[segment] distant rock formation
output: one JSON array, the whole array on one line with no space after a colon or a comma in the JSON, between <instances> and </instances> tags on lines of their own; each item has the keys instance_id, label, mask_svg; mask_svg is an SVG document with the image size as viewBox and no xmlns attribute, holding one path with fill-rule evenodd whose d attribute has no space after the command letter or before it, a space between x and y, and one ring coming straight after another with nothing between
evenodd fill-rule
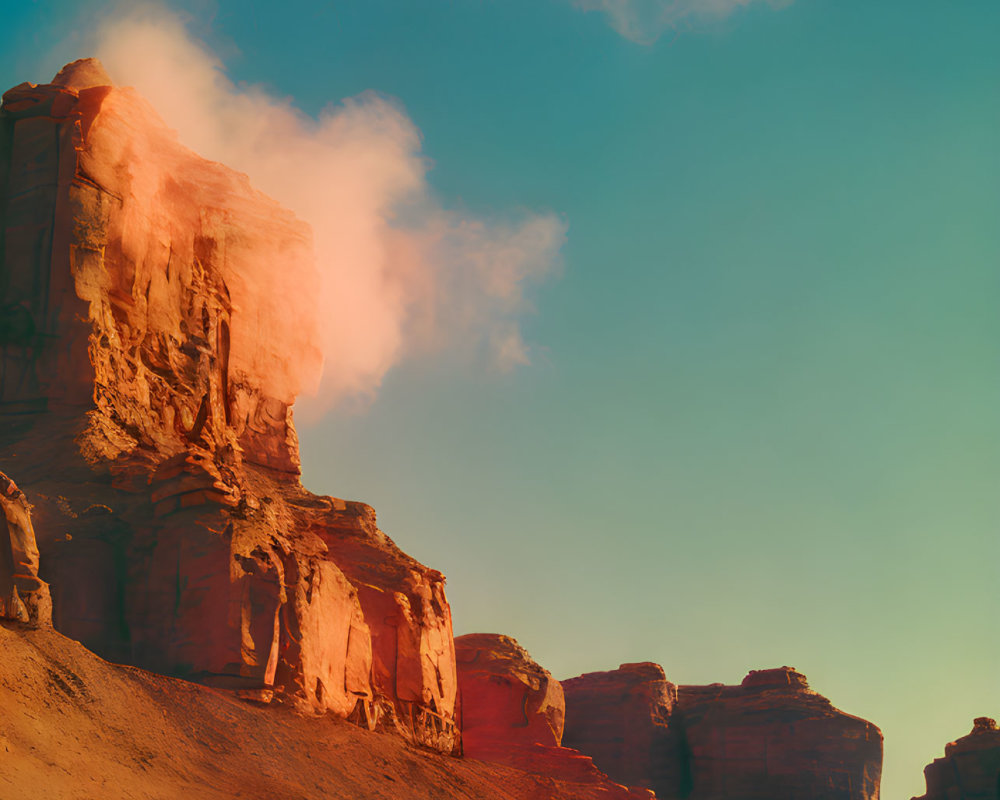
<instances>
[{"instance_id":1,"label":"distant rock formation","mask_svg":"<svg viewBox=\"0 0 1000 800\"><path fill-rule=\"evenodd\" d=\"M563 733L565 708L562 686L510 637L496 634L469 634L455 639L458 668L463 752L467 757L515 767L537 775L576 786L577 800L653 800L652 791L639 787L631 789L613 782L596 767L593 759L575 750L559 746Z\"/></svg>"},{"instance_id":2,"label":"distant rock formation","mask_svg":"<svg viewBox=\"0 0 1000 800\"><path fill-rule=\"evenodd\" d=\"M18 481L35 507L39 576L52 585L54 626L105 657L165 673L237 688L266 701L276 692L303 708L393 726L413 741L448 753L456 746L455 703L457 685L450 613L442 575L402 553L377 527L371 507L310 494L300 486L298 446L290 408L298 391L318 377L315 320L299 299L316 280L309 227L251 186L245 176L186 150L134 89L113 87L97 61L68 64L50 85L21 84L4 94L0 122L0 466ZM30 595L19 572L15 580L22 604Z\"/></svg>"},{"instance_id":3,"label":"distant rock formation","mask_svg":"<svg viewBox=\"0 0 1000 800\"><path fill-rule=\"evenodd\" d=\"M652 787L660 800L737 798L750 800L877 800L882 760L882 737L875 725L836 710L826 699L809 689L805 677L789 667L751 672L740 686L675 686L666 681L662 669L654 664L628 664L615 671L589 674L563 682L567 705L565 743L593 756L596 765L615 780Z\"/></svg>"},{"instance_id":4,"label":"distant rock formation","mask_svg":"<svg viewBox=\"0 0 1000 800\"><path fill-rule=\"evenodd\" d=\"M972 731L967 735L946 745L944 757L936 759L924 769L926 788L925 795L911 800L997 800L1000 796L1000 731L995 720L987 717L975 718Z\"/></svg>"},{"instance_id":5,"label":"distant rock formation","mask_svg":"<svg viewBox=\"0 0 1000 800\"><path fill-rule=\"evenodd\" d=\"M592 756L597 767L619 782L653 789L660 798L682 791L687 784L683 746L676 727L670 724L677 701L677 686L667 681L661 665L646 662L621 665L618 670L590 673L562 682L567 706L564 744Z\"/></svg>"},{"instance_id":6,"label":"distant rock formation","mask_svg":"<svg viewBox=\"0 0 1000 800\"><path fill-rule=\"evenodd\" d=\"M5 93L0 111L0 469L0 619L11 629L54 627L107 659L234 690L250 701L288 703L309 715L329 712L364 727L394 730L410 742L447 754L464 755L516 768L516 799L649 800L654 789L661 800L876 800L881 763L881 735L872 724L837 711L790 668L752 672L741 686L674 686L655 663L632 664L559 683L509 637L482 633L454 639L444 576L406 555L379 529L371 506L306 492L299 480L299 453L291 406L299 392L317 379L316 318L302 299L317 281L309 228L234 171L185 149L135 90L113 86L98 61L68 64L49 85L22 84ZM43 629L25 634L54 643L58 633Z\"/></svg>"}]
</instances>

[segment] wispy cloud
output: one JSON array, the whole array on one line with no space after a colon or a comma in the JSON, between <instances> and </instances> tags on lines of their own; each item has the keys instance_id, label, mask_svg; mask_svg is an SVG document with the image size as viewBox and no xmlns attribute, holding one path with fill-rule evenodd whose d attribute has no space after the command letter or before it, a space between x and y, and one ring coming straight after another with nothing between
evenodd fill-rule
<instances>
[{"instance_id":1,"label":"wispy cloud","mask_svg":"<svg viewBox=\"0 0 1000 800\"><path fill-rule=\"evenodd\" d=\"M773 8L780 8L791 4L795 0L573 0L573 4L581 10L603 12L614 29L623 36L638 43L651 44L667 30L693 22L723 19L744 6L765 3Z\"/></svg>"},{"instance_id":2,"label":"wispy cloud","mask_svg":"<svg viewBox=\"0 0 1000 800\"><path fill-rule=\"evenodd\" d=\"M525 288L553 271L566 235L566 223L551 213L520 212L494 220L447 208L429 186L420 132L397 101L372 92L331 104L317 119L302 113L289 98L276 97L259 87L236 85L227 77L221 60L190 34L181 21L157 6L145 6L100 28L96 52L117 84L135 86L178 133L182 142L202 155L247 173L255 186L275 198L312 225L322 284L300 288L302 305L318 313L325 364L320 394L324 406L344 399L373 396L387 371L406 358L431 351L487 357L502 369L529 362L529 353L519 331L519 319L529 309Z\"/></svg>"}]
</instances>

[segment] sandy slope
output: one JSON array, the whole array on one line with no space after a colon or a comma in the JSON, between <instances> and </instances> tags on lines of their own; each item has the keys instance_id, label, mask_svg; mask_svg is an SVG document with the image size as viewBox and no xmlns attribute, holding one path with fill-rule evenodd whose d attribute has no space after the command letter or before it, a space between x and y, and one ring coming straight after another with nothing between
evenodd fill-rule
<instances>
[{"instance_id":1,"label":"sandy slope","mask_svg":"<svg viewBox=\"0 0 1000 800\"><path fill-rule=\"evenodd\" d=\"M305 718L287 709L251 705L220 691L105 662L79 644L53 631L29 631L12 622L0 624L0 800L147 800L219 800L238 797L247 800L390 800L447 800L457 798L483 800L566 800L595 792L494 765L442 756L410 747L393 735L363 731L333 718Z\"/></svg>"}]
</instances>

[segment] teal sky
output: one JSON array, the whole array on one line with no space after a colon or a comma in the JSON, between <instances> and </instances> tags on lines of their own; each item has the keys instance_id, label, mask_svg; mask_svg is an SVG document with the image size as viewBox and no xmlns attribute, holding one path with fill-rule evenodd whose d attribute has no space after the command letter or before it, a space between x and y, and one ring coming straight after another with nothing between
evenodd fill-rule
<instances>
[{"instance_id":1,"label":"teal sky","mask_svg":"<svg viewBox=\"0 0 1000 800\"><path fill-rule=\"evenodd\" d=\"M756 2L722 20L688 16L642 44L618 34L603 14L577 11L568 0L344 0L340 2L202 0L169 4L189 14L191 32L218 50L234 80L263 85L314 115L332 101L373 89L398 99L423 135L432 186L443 204L489 217L520 209L555 212L569 226L560 271L535 290L522 326L534 363L507 374L442 354L392 369L371 406L300 427L306 484L313 490L373 503L382 527L404 550L446 573L457 632L496 631L511 634L559 678L639 660L658 661L675 683L738 682L749 669L792 664L840 708L879 724L886 738L883 798L901 800L923 792L922 768L982 715L999 716L1000 502L1000 5L993 0L797 0L783 9ZM4 0L0 42L0 84L47 80L63 62L85 55L78 32L109 5L93 0Z\"/></svg>"}]
</instances>

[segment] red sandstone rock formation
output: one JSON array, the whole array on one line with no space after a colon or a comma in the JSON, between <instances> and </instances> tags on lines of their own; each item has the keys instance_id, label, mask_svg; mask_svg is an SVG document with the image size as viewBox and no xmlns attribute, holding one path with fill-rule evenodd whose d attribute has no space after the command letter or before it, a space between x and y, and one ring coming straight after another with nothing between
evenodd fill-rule
<instances>
[{"instance_id":1,"label":"red sandstone rock formation","mask_svg":"<svg viewBox=\"0 0 1000 800\"><path fill-rule=\"evenodd\" d=\"M878 800L882 759L882 734L873 724L835 709L827 699L809 689L804 675L787 667L750 673L740 686L680 686L678 694L678 705L690 762L691 797L699 799L738 797L748 800Z\"/></svg>"},{"instance_id":2,"label":"red sandstone rock formation","mask_svg":"<svg viewBox=\"0 0 1000 800\"><path fill-rule=\"evenodd\" d=\"M34 505L41 578L52 584L54 626L108 658L243 690L265 700L275 691L303 708L393 726L413 741L447 752L455 747L456 676L450 614L441 574L407 557L377 528L371 507L307 493L298 482L298 446L290 408L297 393L317 378L314 317L299 299L315 278L309 228L249 184L245 176L187 151L134 90L113 86L96 60L69 64L49 86L21 85L5 93L0 122L0 465L23 485Z\"/></svg>"},{"instance_id":3,"label":"red sandstone rock formation","mask_svg":"<svg viewBox=\"0 0 1000 800\"><path fill-rule=\"evenodd\" d=\"M654 789L659 798L675 796L685 784L684 761L676 730L669 724L677 699L677 687L666 679L663 669L656 663L622 664L617 670L590 673L563 682L567 707L564 743L593 757L596 766L618 782Z\"/></svg>"},{"instance_id":4,"label":"red sandstone rock formation","mask_svg":"<svg viewBox=\"0 0 1000 800\"><path fill-rule=\"evenodd\" d=\"M567 706L565 742L594 757L596 765L616 780L650 786L661 800L674 798L764 800L876 800L881 769L881 734L874 725L834 709L827 699L809 690L805 677L788 667L749 673L741 686L672 686L656 664L625 665L615 672L589 674L563 682Z\"/></svg>"},{"instance_id":5,"label":"red sandstone rock formation","mask_svg":"<svg viewBox=\"0 0 1000 800\"><path fill-rule=\"evenodd\" d=\"M576 784L577 798L603 798L607 800L635 800L652 797L652 793L641 788L631 789L615 783L597 769L591 757L560 745L563 733L565 706L562 688L549 672L540 667L513 638L496 634L469 634L455 639L461 702L462 746L466 757L512 766L554 780Z\"/></svg>"},{"instance_id":6,"label":"red sandstone rock formation","mask_svg":"<svg viewBox=\"0 0 1000 800\"><path fill-rule=\"evenodd\" d=\"M469 755L515 765L537 777L538 797L608 798L650 797L607 780L588 757L558 745L563 726L559 684L506 637L462 639L459 673L443 576L402 553L378 528L371 507L306 492L298 481L298 446L290 408L299 390L316 379L313 317L289 289L315 281L309 230L291 214L251 187L245 177L182 148L142 99L131 90L112 86L98 63L85 60L66 67L49 86L21 85L4 94L0 127L0 467L18 479L27 495L0 480L5 536L0 536L0 616L44 626L51 583L54 626L108 658L243 691L249 698L287 700L302 709L396 729L411 741L447 753L457 748L456 695L461 682ZM876 797L882 740L874 726L836 711L791 669L752 673L740 687L673 687L656 665L640 664L568 681L565 743L580 747L617 781L656 788L663 800L673 797L866 800Z\"/></svg>"},{"instance_id":7,"label":"red sandstone rock formation","mask_svg":"<svg viewBox=\"0 0 1000 800\"><path fill-rule=\"evenodd\" d=\"M519 744L559 746L563 735L565 704L561 685L510 637L494 634L469 634L455 639L456 656L458 665L464 753L474 757L487 748Z\"/></svg>"},{"instance_id":8,"label":"red sandstone rock formation","mask_svg":"<svg viewBox=\"0 0 1000 800\"><path fill-rule=\"evenodd\" d=\"M975 718L973 728L970 734L946 745L944 757L936 759L924 769L927 790L924 796L911 800L993 800L1000 797L1000 731L995 720L985 717Z\"/></svg>"}]
</instances>

